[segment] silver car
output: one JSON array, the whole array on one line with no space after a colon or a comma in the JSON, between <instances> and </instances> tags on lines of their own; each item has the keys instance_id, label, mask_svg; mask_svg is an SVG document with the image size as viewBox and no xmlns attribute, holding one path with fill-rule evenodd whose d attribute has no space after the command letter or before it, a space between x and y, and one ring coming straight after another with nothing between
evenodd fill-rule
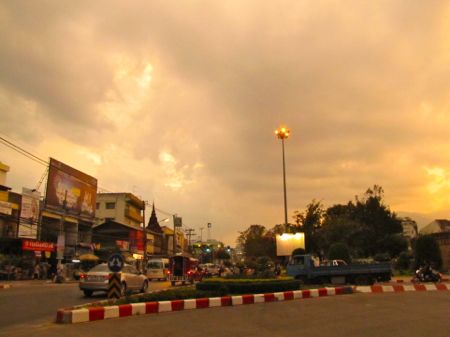
<instances>
[{"instance_id":1,"label":"silver car","mask_svg":"<svg viewBox=\"0 0 450 337\"><path fill-rule=\"evenodd\" d=\"M79 289L83 291L85 296L89 297L92 296L93 292L98 291L107 292L108 288L110 271L107 264L103 263L96 266L86 273L80 275ZM121 272L121 292L122 296L132 291L146 292L148 288L148 282L147 277L138 271L135 267L125 264Z\"/></svg>"}]
</instances>

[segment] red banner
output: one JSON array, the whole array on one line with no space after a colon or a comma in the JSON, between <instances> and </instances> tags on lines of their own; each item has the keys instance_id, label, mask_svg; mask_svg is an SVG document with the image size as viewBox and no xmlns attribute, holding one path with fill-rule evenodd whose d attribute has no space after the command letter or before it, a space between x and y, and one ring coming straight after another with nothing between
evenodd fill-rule
<instances>
[{"instance_id":1,"label":"red banner","mask_svg":"<svg viewBox=\"0 0 450 337\"><path fill-rule=\"evenodd\" d=\"M29 240L23 240L22 243L22 248L23 250L40 251L47 251L51 252L55 250L55 244L53 243L37 241Z\"/></svg>"},{"instance_id":2,"label":"red banner","mask_svg":"<svg viewBox=\"0 0 450 337\"><path fill-rule=\"evenodd\" d=\"M143 231L139 230L131 230L129 233L130 248L133 250L141 250L141 252L144 248L144 238Z\"/></svg>"}]
</instances>

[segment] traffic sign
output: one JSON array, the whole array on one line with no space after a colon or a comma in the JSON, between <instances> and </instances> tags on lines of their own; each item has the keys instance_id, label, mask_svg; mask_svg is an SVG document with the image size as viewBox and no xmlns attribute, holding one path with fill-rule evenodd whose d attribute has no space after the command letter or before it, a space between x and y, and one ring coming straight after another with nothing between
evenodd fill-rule
<instances>
[{"instance_id":1,"label":"traffic sign","mask_svg":"<svg viewBox=\"0 0 450 337\"><path fill-rule=\"evenodd\" d=\"M108 298L120 298L121 294L121 273L111 273L109 279L108 288L108 292L107 294Z\"/></svg>"},{"instance_id":2,"label":"traffic sign","mask_svg":"<svg viewBox=\"0 0 450 337\"><path fill-rule=\"evenodd\" d=\"M124 263L124 259L123 259L122 255L118 254L112 254L108 260L108 267L111 272L116 273L121 271L123 267Z\"/></svg>"}]
</instances>

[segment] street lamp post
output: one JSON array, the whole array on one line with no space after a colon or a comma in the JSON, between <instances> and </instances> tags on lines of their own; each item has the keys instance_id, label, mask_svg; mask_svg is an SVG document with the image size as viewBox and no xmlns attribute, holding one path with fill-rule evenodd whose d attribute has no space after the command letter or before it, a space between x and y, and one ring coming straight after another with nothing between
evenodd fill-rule
<instances>
[{"instance_id":1,"label":"street lamp post","mask_svg":"<svg viewBox=\"0 0 450 337\"><path fill-rule=\"evenodd\" d=\"M286 227L288 223L287 220L287 202L286 183L285 162L285 157L284 140L287 139L290 133L290 130L285 127L282 127L275 130L275 134L276 134L278 139L281 139L282 143L282 154L283 174L283 181L284 201L284 221Z\"/></svg>"}]
</instances>

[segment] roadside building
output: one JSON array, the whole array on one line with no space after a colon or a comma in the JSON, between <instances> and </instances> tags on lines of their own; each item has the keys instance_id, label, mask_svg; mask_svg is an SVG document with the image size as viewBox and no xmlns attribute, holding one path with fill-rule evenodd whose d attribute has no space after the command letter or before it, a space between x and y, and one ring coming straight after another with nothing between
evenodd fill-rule
<instances>
[{"instance_id":1,"label":"roadside building","mask_svg":"<svg viewBox=\"0 0 450 337\"><path fill-rule=\"evenodd\" d=\"M98 193L96 201L96 220L97 224L93 230L93 242L100 245L100 252L109 252L115 249L119 250L125 254L132 256L137 260L142 260L144 252L144 235L142 226L144 221L143 215L144 207L144 202L140 199L131 193Z\"/></svg>"},{"instance_id":2,"label":"roadside building","mask_svg":"<svg viewBox=\"0 0 450 337\"><path fill-rule=\"evenodd\" d=\"M174 255L173 245L174 229L166 226L160 226L164 234L163 245L163 250L162 248L163 255L171 256ZM176 253L188 253L187 241L181 229L176 229Z\"/></svg>"},{"instance_id":3,"label":"roadside building","mask_svg":"<svg viewBox=\"0 0 450 337\"><path fill-rule=\"evenodd\" d=\"M440 248L443 262L443 270L450 271L450 220L444 219L437 219L432 222L420 230L420 234L427 235L432 235L436 240Z\"/></svg>"},{"instance_id":4,"label":"roadside building","mask_svg":"<svg viewBox=\"0 0 450 337\"><path fill-rule=\"evenodd\" d=\"M93 240L96 246L96 254L105 262L111 254L119 252L129 260L127 262L141 261L143 258L144 240L143 230L127 224L120 223L110 220L94 227L93 232Z\"/></svg>"}]
</instances>

